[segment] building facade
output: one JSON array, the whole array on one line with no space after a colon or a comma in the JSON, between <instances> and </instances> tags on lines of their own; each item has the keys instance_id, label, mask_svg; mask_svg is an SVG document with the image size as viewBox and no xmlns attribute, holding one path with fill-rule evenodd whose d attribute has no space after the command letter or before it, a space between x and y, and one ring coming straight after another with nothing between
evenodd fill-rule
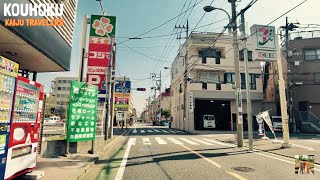
<instances>
[{"instance_id":1,"label":"building facade","mask_svg":"<svg viewBox=\"0 0 320 180\"><path fill-rule=\"evenodd\" d=\"M173 119L173 127L184 130L200 130L204 129L203 120L203 115L214 115L216 120L216 129L223 130L236 130L236 106L234 66L234 59L232 43L232 37L224 35L217 39L218 34L214 33L191 33L177 55L171 67L171 115ZM249 66L250 80L249 78L252 103L252 114L254 115L261 111L261 103L263 98L261 72L261 67L260 62L256 62L252 61L252 44L248 44ZM242 100L244 119L243 124L245 129L247 128L246 113L245 73L243 57L243 51L240 51L240 66L241 78ZM187 79L186 89L184 83Z\"/></svg>"},{"instance_id":2,"label":"building facade","mask_svg":"<svg viewBox=\"0 0 320 180\"><path fill-rule=\"evenodd\" d=\"M291 112L288 105L289 115L293 117L289 123L291 131L295 129L305 132L320 132L320 94L318 93L320 90L320 38L307 38L297 37L289 41L288 47L289 55L288 60L284 57L285 51L285 45L282 49L282 59L284 77L286 84L286 91L292 95L292 110ZM279 116L281 114L279 104L278 74L277 62L273 63L266 63L264 73L264 88L265 92L264 97L265 101L272 104L277 111L275 113ZM291 84L289 84L288 78L291 78Z\"/></svg>"}]
</instances>

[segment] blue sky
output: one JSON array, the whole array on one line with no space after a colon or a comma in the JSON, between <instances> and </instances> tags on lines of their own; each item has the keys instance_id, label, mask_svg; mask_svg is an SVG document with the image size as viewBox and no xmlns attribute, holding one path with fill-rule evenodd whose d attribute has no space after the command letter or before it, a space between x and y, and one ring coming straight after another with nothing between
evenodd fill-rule
<instances>
[{"instance_id":1,"label":"blue sky","mask_svg":"<svg viewBox=\"0 0 320 180\"><path fill-rule=\"evenodd\" d=\"M197 2L202 2L194 8L189 16L190 11L188 11L182 20L183 15L161 27L141 37L147 37L171 34L175 25L184 25L188 16L190 29L192 30L200 19L204 12L203 7L210 4L212 0L127 0L103 0L103 5L108 15L117 16L116 33L116 37L120 42L127 39L122 37L134 37L147 31L155 27L180 14L184 4L186 2L184 9L185 11L190 2L190 6ZM157 73L161 72L163 76L163 86L169 87L170 81L170 70L164 70L164 66L170 66L177 53L179 44L175 35L158 38L154 38L128 41L124 44L137 51L153 58L168 61L159 66L158 62L132 51L122 44L119 44L117 48L116 60L121 76L128 76L132 81L132 87L147 87L147 92L133 92L133 102L136 109L141 112L146 103L146 98L150 95L150 79L140 80L150 77L150 73ZM57 73L45 73L39 74L39 82L45 85L47 92L50 88L50 83L56 76L78 76L79 68L82 19L84 15L89 15L94 14L101 15L102 13L99 3L94 0L78 0L77 16L73 41L71 61L71 68L69 72ZM249 27L253 24L266 24L303 0L271 0L260 0L246 13L247 25ZM320 4L318 0L309 0L309 1L288 15L293 21L298 20L304 23L319 23L319 19L318 8ZM198 27L226 18L226 14L220 11L215 11L205 15ZM195 30L198 31L209 31L220 32L223 26L227 24L227 19L218 23ZM212 6L223 8L230 12L230 5L227 0L214 0ZM239 10L249 3L251 0L242 0L238 5L237 9ZM271 25L279 26L285 24L285 16ZM173 38L173 42L169 48L164 47L171 38ZM119 76L118 70L115 75ZM186 35L183 32L182 36ZM183 40L179 43L182 44Z\"/></svg>"}]
</instances>

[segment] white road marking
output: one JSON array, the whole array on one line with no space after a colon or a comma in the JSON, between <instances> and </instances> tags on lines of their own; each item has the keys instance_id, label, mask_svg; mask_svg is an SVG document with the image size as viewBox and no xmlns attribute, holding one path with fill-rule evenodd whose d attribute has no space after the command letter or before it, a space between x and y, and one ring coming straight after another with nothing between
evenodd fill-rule
<instances>
[{"instance_id":1,"label":"white road marking","mask_svg":"<svg viewBox=\"0 0 320 180\"><path fill-rule=\"evenodd\" d=\"M137 133L137 131L138 130L134 129L133 133Z\"/></svg>"},{"instance_id":2,"label":"white road marking","mask_svg":"<svg viewBox=\"0 0 320 180\"><path fill-rule=\"evenodd\" d=\"M174 143L180 145L184 144L183 143L173 138L169 137L166 139L168 139Z\"/></svg>"},{"instance_id":3,"label":"white road marking","mask_svg":"<svg viewBox=\"0 0 320 180\"><path fill-rule=\"evenodd\" d=\"M214 140L204 138L204 140L217 144L225 146L234 147L236 147L236 145L230 144L225 143Z\"/></svg>"},{"instance_id":4,"label":"white road marking","mask_svg":"<svg viewBox=\"0 0 320 180\"><path fill-rule=\"evenodd\" d=\"M157 132L161 132L158 130L154 129L156 133Z\"/></svg>"},{"instance_id":5,"label":"white road marking","mask_svg":"<svg viewBox=\"0 0 320 180\"><path fill-rule=\"evenodd\" d=\"M315 150L312 148L311 148L304 146L291 143L294 147L295 146L307 149L313 151Z\"/></svg>"},{"instance_id":6,"label":"white road marking","mask_svg":"<svg viewBox=\"0 0 320 180\"><path fill-rule=\"evenodd\" d=\"M146 130L149 132L154 132L151 130Z\"/></svg>"},{"instance_id":7,"label":"white road marking","mask_svg":"<svg viewBox=\"0 0 320 180\"><path fill-rule=\"evenodd\" d=\"M130 138L127 144L130 145L135 145L136 141L136 138Z\"/></svg>"},{"instance_id":8,"label":"white road marking","mask_svg":"<svg viewBox=\"0 0 320 180\"><path fill-rule=\"evenodd\" d=\"M128 145L123 158L121 163L119 169L115 178L115 180L122 180L125 168L129 154L132 144L132 140L133 141L135 141L135 137L134 140L132 139L134 138L130 138L129 143L128 141Z\"/></svg>"},{"instance_id":9,"label":"white road marking","mask_svg":"<svg viewBox=\"0 0 320 180\"><path fill-rule=\"evenodd\" d=\"M320 145L320 140L306 140L310 142L319 143Z\"/></svg>"},{"instance_id":10,"label":"white road marking","mask_svg":"<svg viewBox=\"0 0 320 180\"><path fill-rule=\"evenodd\" d=\"M199 144L189 140L185 138L179 138L182 140L192 145L199 145Z\"/></svg>"},{"instance_id":11,"label":"white road marking","mask_svg":"<svg viewBox=\"0 0 320 180\"><path fill-rule=\"evenodd\" d=\"M169 133L168 131L164 130L162 130L162 132Z\"/></svg>"},{"instance_id":12,"label":"white road marking","mask_svg":"<svg viewBox=\"0 0 320 180\"><path fill-rule=\"evenodd\" d=\"M145 131L143 130L139 131L142 133L145 133Z\"/></svg>"},{"instance_id":13,"label":"white road marking","mask_svg":"<svg viewBox=\"0 0 320 180\"><path fill-rule=\"evenodd\" d=\"M191 138L192 140L202 143L206 145L214 145L214 144L204 141L194 138Z\"/></svg>"},{"instance_id":14,"label":"white road marking","mask_svg":"<svg viewBox=\"0 0 320 180\"><path fill-rule=\"evenodd\" d=\"M174 133L178 133L174 131L172 131L174 130L169 130L169 132Z\"/></svg>"},{"instance_id":15,"label":"white road marking","mask_svg":"<svg viewBox=\"0 0 320 180\"><path fill-rule=\"evenodd\" d=\"M146 145L151 145L150 140L149 138L143 138L143 144Z\"/></svg>"},{"instance_id":16,"label":"white road marking","mask_svg":"<svg viewBox=\"0 0 320 180\"><path fill-rule=\"evenodd\" d=\"M160 144L167 144L164 140L159 137L155 137L155 140Z\"/></svg>"}]
</instances>

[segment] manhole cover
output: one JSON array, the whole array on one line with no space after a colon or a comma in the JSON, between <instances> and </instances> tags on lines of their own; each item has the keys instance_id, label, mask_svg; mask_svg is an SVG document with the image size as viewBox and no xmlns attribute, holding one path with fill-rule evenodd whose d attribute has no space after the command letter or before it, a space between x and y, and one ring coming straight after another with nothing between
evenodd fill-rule
<instances>
[{"instance_id":1,"label":"manhole cover","mask_svg":"<svg viewBox=\"0 0 320 180\"><path fill-rule=\"evenodd\" d=\"M233 167L232 169L237 171L246 172L252 172L255 170L253 168L245 167Z\"/></svg>"}]
</instances>

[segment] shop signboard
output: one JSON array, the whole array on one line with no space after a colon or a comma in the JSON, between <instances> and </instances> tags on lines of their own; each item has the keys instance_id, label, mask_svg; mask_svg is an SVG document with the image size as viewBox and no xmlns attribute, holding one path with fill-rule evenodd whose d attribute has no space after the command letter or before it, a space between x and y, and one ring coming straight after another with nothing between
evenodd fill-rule
<instances>
[{"instance_id":1,"label":"shop signboard","mask_svg":"<svg viewBox=\"0 0 320 180\"><path fill-rule=\"evenodd\" d=\"M278 51L279 47L278 43L278 39L275 28L274 26L254 25L250 28L252 36L251 35L251 39L253 46L253 60L268 62L272 61L276 61L278 57Z\"/></svg>"},{"instance_id":2,"label":"shop signboard","mask_svg":"<svg viewBox=\"0 0 320 180\"><path fill-rule=\"evenodd\" d=\"M71 81L70 93L69 116L68 115L67 142L74 142L90 140L94 140L96 133L97 111L97 101L98 87L96 86L81 82Z\"/></svg>"},{"instance_id":3,"label":"shop signboard","mask_svg":"<svg viewBox=\"0 0 320 180\"><path fill-rule=\"evenodd\" d=\"M130 93L131 85L131 81L126 81L116 80L115 83L115 92L118 93L116 92L120 93L118 92L122 93L124 92L126 93Z\"/></svg>"},{"instance_id":4,"label":"shop signboard","mask_svg":"<svg viewBox=\"0 0 320 180\"><path fill-rule=\"evenodd\" d=\"M99 93L99 97L105 97L106 91L106 83L107 71L111 58L111 47L114 42L115 30L116 21L116 17L112 16L107 16L93 15L91 16L90 31L89 44L88 53L87 76L87 80L90 84L98 86Z\"/></svg>"}]
</instances>

